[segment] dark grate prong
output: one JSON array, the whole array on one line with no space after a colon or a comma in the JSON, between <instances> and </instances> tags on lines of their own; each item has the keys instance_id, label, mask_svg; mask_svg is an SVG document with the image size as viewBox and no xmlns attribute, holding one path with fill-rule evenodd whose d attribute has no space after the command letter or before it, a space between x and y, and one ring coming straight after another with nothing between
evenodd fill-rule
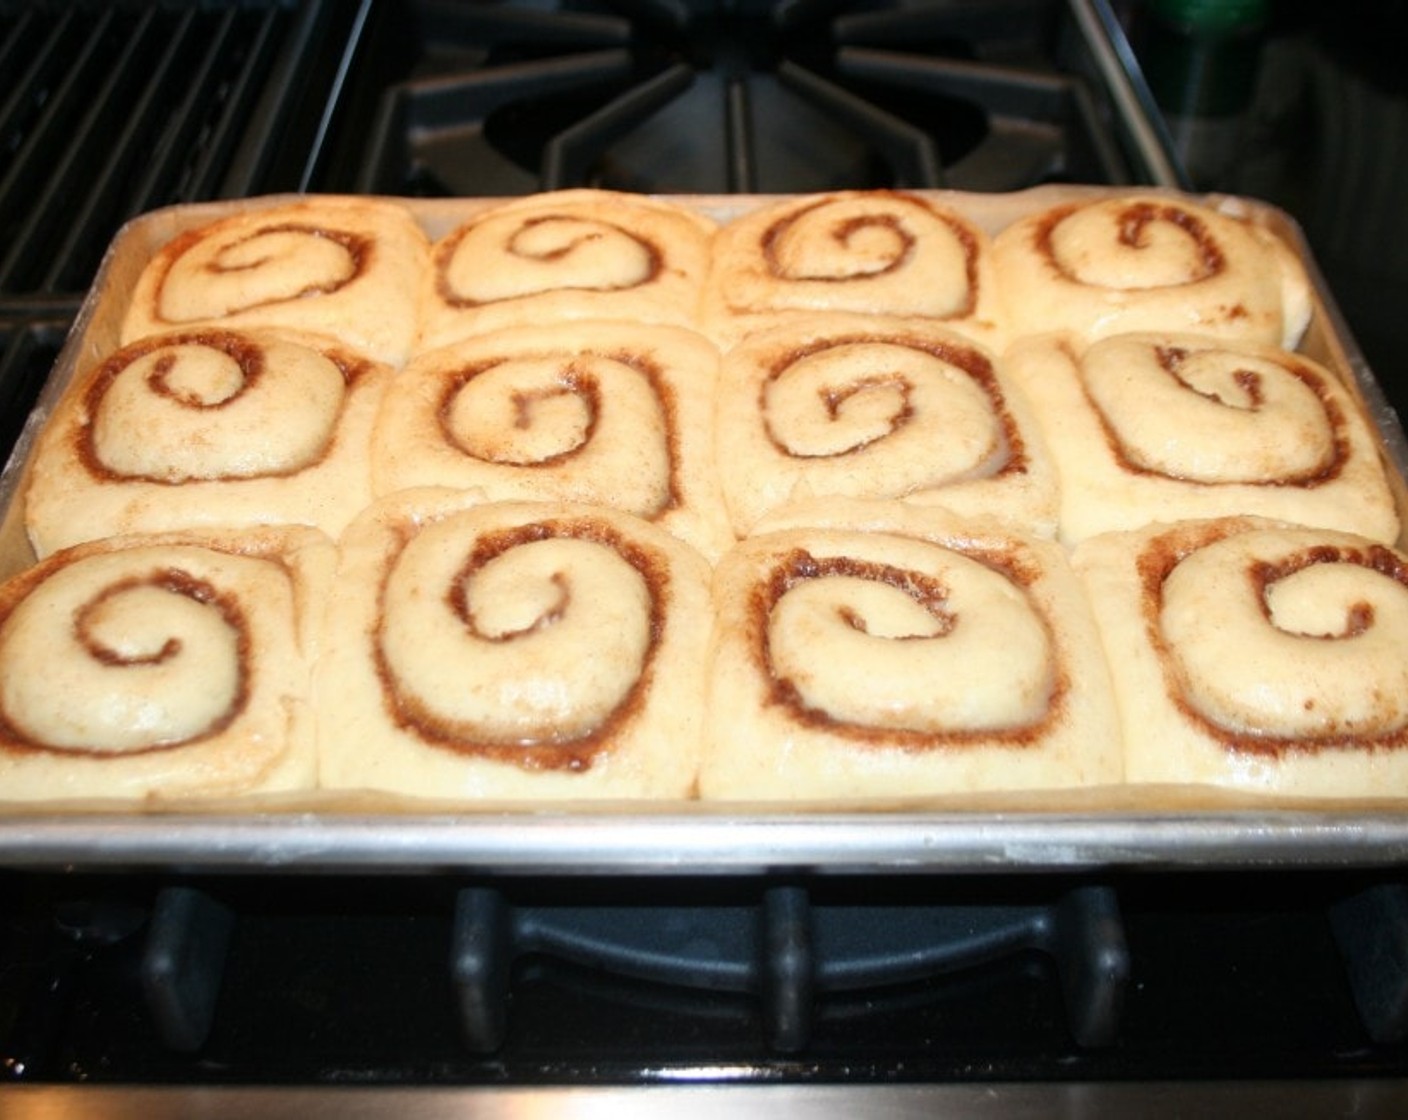
<instances>
[{"instance_id":1,"label":"dark grate prong","mask_svg":"<svg viewBox=\"0 0 1408 1120\"><path fill-rule=\"evenodd\" d=\"M141 971L142 989L162 1040L175 1051L192 1052L203 1046L212 1026L234 920L231 910L202 891L186 887L162 888L154 905Z\"/></svg>"},{"instance_id":2,"label":"dark grate prong","mask_svg":"<svg viewBox=\"0 0 1408 1120\"><path fill-rule=\"evenodd\" d=\"M1345 964L1357 1008L1370 1037L1380 1044L1398 1044L1408 1038L1408 886L1391 882L1368 888L1330 907L1331 928Z\"/></svg>"}]
</instances>

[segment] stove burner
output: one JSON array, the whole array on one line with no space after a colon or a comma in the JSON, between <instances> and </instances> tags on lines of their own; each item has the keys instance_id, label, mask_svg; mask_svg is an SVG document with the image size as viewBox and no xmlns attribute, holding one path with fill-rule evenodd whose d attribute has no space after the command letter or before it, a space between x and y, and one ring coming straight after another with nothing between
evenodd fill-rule
<instances>
[{"instance_id":1,"label":"stove burner","mask_svg":"<svg viewBox=\"0 0 1408 1120\"><path fill-rule=\"evenodd\" d=\"M1081 74L1061 63L1064 4L1032 0L880 7L835 0L739 0L731 4L648 0L545 10L520 0L482 10L424 0L415 6L422 46L405 79L389 87L379 106L356 189L364 192L433 195L511 195L580 185L667 194L806 191L890 187L1004 191L1051 181L1128 182L1133 177Z\"/></svg>"}]
</instances>

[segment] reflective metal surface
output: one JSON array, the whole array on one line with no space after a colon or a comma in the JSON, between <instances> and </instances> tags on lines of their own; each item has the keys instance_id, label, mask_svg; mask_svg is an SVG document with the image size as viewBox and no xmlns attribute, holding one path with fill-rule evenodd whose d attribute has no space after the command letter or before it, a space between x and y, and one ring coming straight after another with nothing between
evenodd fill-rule
<instances>
[{"instance_id":1,"label":"reflective metal surface","mask_svg":"<svg viewBox=\"0 0 1408 1120\"><path fill-rule=\"evenodd\" d=\"M1396 1081L1251 1082L1206 1082L846 1086L738 1086L498 1089L488 1088L411 1089L269 1088L26 1088L0 1093L0 1116L7 1120L162 1120L272 1118L357 1120L362 1117L394 1115L406 1120L476 1117L485 1120L558 1117L579 1118L709 1120L730 1116L886 1118L923 1117L1005 1118L1138 1117L1142 1120L1187 1117L1209 1120L1260 1115L1281 1118L1343 1116L1366 1118L1408 1116L1408 1084Z\"/></svg>"},{"instance_id":2,"label":"reflective metal surface","mask_svg":"<svg viewBox=\"0 0 1408 1120\"><path fill-rule=\"evenodd\" d=\"M600 814L559 812L412 816L291 814L244 816L49 816L0 818L0 853L11 868L197 867L209 870L375 870L472 869L516 874L856 872L981 872L1120 868L1375 867L1408 862L1408 817L1401 813L1357 814L1258 810L1236 813L1070 815L930 813L712 815L704 812Z\"/></svg>"}]
</instances>

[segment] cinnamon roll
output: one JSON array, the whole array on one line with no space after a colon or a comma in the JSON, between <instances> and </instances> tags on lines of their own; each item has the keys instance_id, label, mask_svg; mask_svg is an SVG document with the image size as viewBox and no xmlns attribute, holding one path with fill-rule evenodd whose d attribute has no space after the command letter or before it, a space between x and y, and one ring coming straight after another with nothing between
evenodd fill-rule
<instances>
[{"instance_id":1,"label":"cinnamon roll","mask_svg":"<svg viewBox=\"0 0 1408 1120\"><path fill-rule=\"evenodd\" d=\"M699 296L707 266L714 223L696 210L642 195L583 189L547 193L496 205L457 228L436 243L424 293L419 350L435 348L475 334L504 327L589 318L695 326Z\"/></svg>"},{"instance_id":2,"label":"cinnamon roll","mask_svg":"<svg viewBox=\"0 0 1408 1120\"><path fill-rule=\"evenodd\" d=\"M841 312L927 319L995 342L999 321L987 233L959 213L918 195L887 191L846 191L786 199L727 223L717 236L704 304L705 328L726 344L777 320Z\"/></svg>"},{"instance_id":3,"label":"cinnamon roll","mask_svg":"<svg viewBox=\"0 0 1408 1120\"><path fill-rule=\"evenodd\" d=\"M120 332L124 344L155 333L214 325L226 327L283 327L329 335L379 361L398 366L408 358L416 331L419 286L427 264L430 242L405 207L381 200L325 196L239 213L180 233L155 255L139 276Z\"/></svg>"},{"instance_id":4,"label":"cinnamon roll","mask_svg":"<svg viewBox=\"0 0 1408 1120\"><path fill-rule=\"evenodd\" d=\"M824 509L798 511L735 547L717 567L715 586L717 625L700 796L724 799L787 799L922 798L936 795L1097 785L1119 781L1119 756L1109 684L1086 605L1060 546L939 510L914 510L889 504L832 502Z\"/></svg>"},{"instance_id":5,"label":"cinnamon roll","mask_svg":"<svg viewBox=\"0 0 1408 1120\"><path fill-rule=\"evenodd\" d=\"M1033 213L1002 230L992 243L996 278L1015 335L1067 330L1090 339L1143 329L1191 332L1295 348L1311 315L1311 285L1298 259L1278 237L1259 226L1184 199L1154 194L1071 202Z\"/></svg>"},{"instance_id":6,"label":"cinnamon roll","mask_svg":"<svg viewBox=\"0 0 1408 1120\"><path fill-rule=\"evenodd\" d=\"M1038 428L1026 404L991 353L965 337L924 322L861 316L827 316L759 332L725 354L718 412L719 463L725 498L737 533L744 536L764 513L793 501L823 496L896 500L1000 517L1044 536L1055 529L1056 485Z\"/></svg>"},{"instance_id":7,"label":"cinnamon roll","mask_svg":"<svg viewBox=\"0 0 1408 1120\"><path fill-rule=\"evenodd\" d=\"M1402 797L1408 793L1408 555L1357 535L1251 518L1232 518L1159 526L1093 538L1077 547L1073 561L1086 583L1107 645L1123 727L1128 781L1143 783L1210 784L1253 792L1300 797Z\"/></svg>"},{"instance_id":8,"label":"cinnamon roll","mask_svg":"<svg viewBox=\"0 0 1408 1120\"><path fill-rule=\"evenodd\" d=\"M452 801L680 797L691 794L696 774L703 696L703 661L709 633L709 565L687 545L641 519L602 508L559 503L474 504L467 496L441 490L410 492L376 503L346 534L318 681L322 783L330 788L371 790Z\"/></svg>"},{"instance_id":9,"label":"cinnamon roll","mask_svg":"<svg viewBox=\"0 0 1408 1120\"><path fill-rule=\"evenodd\" d=\"M144 338L128 345L78 376L65 392L36 444L24 499L27 529L37 554L105 535L208 525L308 524L335 536L372 497L368 448L378 400L393 372L316 335L206 328Z\"/></svg>"},{"instance_id":10,"label":"cinnamon roll","mask_svg":"<svg viewBox=\"0 0 1408 1120\"><path fill-rule=\"evenodd\" d=\"M373 485L378 495L427 485L477 491L490 500L556 500L609 506L655 522L714 557L733 541L718 485L713 437L718 353L705 338L682 328L602 322L579 322L499 331L421 355L402 372L383 402L373 438Z\"/></svg>"},{"instance_id":11,"label":"cinnamon roll","mask_svg":"<svg viewBox=\"0 0 1408 1120\"><path fill-rule=\"evenodd\" d=\"M313 788L316 761L313 728L307 695L318 613L335 561L335 547L322 533L301 527L204 534L187 533L115 538L60 551L0 586L0 800L142 799L155 801Z\"/></svg>"},{"instance_id":12,"label":"cinnamon roll","mask_svg":"<svg viewBox=\"0 0 1408 1120\"><path fill-rule=\"evenodd\" d=\"M1399 521L1373 430L1354 398L1330 371L1305 357L1275 348L1192 335L1140 332L1106 338L1082 350L1052 338L1020 341L1006 353L1006 368L1026 392L1041 420L1061 481L1061 536L1071 542L1105 531L1134 528L1149 521L1201 518L1247 513L1355 532L1389 544L1398 537Z\"/></svg>"}]
</instances>

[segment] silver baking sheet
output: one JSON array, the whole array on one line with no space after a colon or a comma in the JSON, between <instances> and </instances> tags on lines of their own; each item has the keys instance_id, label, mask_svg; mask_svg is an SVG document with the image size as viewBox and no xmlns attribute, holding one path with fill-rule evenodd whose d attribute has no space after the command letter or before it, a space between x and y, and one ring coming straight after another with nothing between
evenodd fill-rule
<instances>
[{"instance_id":1,"label":"silver baking sheet","mask_svg":"<svg viewBox=\"0 0 1408 1120\"><path fill-rule=\"evenodd\" d=\"M410 873L443 869L484 874L638 875L1054 872L1133 869L1372 867L1408 863L1408 803L1279 804L1205 790L1122 789L942 800L913 804L748 806L698 803L450 807L371 800L264 800L179 810L92 806L10 806L0 813L0 866L33 869L129 869ZM0 480L0 577L28 563L18 496L34 436L74 371L113 348L123 295L150 253L173 233L238 209L281 201L266 199L175 208L138 218L117 235L38 404ZM1216 196L1200 200L1263 221L1301 253L1316 289L1314 320L1300 349L1348 375L1382 436L1402 511L1407 511L1408 446L1401 424L1353 340L1295 222L1279 210L1248 200ZM1076 196L1122 193L1103 188L1052 186L1006 195L935 194L994 232L1024 213ZM493 200L403 200L435 237ZM742 196L686 200L720 219L744 212L762 200Z\"/></svg>"},{"instance_id":2,"label":"silver baking sheet","mask_svg":"<svg viewBox=\"0 0 1408 1120\"><path fill-rule=\"evenodd\" d=\"M440 871L509 876L1007 873L1238 868L1286 869L1390 866L1408 862L1408 820L1403 813L1268 810L1086 814L926 812L726 811L710 812L529 813L522 812L415 815L300 813L135 817L131 815L35 816L0 819L0 862L11 868L76 870L90 868L239 872L259 871L393 873Z\"/></svg>"},{"instance_id":3,"label":"silver baking sheet","mask_svg":"<svg viewBox=\"0 0 1408 1120\"><path fill-rule=\"evenodd\" d=\"M1246 1116L1396 1118L1408 1114L1408 1081L1370 1077L1338 1079L1011 1082L975 1080L944 1083L765 1084L751 1065L709 1064L682 1071L646 1072L657 1080L647 1084L573 1086L471 1085L444 1086L32 1085L7 1086L3 1120L46 1120L70 1116L116 1120L183 1120L194 1115L209 1120L343 1120L348 1117L395 1115L410 1120L528 1120L545 1117L611 1117L615 1120L651 1120L665 1114L677 1120L708 1120L721 1115L766 1115L776 1120L878 1116L899 1120L980 1116L989 1120L1029 1120L1034 1117L1139 1117L1143 1120L1242 1118Z\"/></svg>"}]
</instances>

